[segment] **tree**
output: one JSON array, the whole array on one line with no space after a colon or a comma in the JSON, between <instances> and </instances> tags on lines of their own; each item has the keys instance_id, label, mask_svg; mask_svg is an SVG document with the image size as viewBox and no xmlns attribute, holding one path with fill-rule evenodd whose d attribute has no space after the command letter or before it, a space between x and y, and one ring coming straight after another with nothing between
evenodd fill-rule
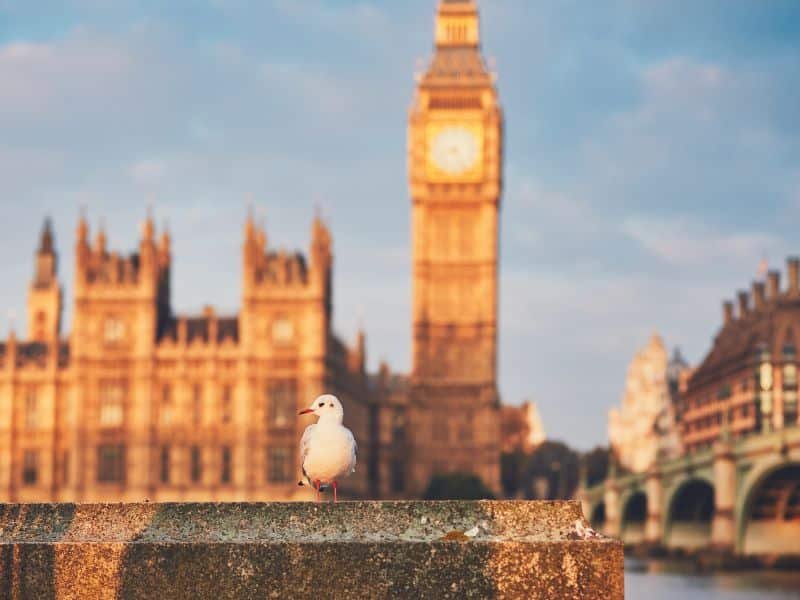
<instances>
[{"instance_id":1,"label":"tree","mask_svg":"<svg viewBox=\"0 0 800 600\"><path fill-rule=\"evenodd\" d=\"M524 472L528 457L525 453L520 450L501 454L501 479L504 493L508 497L513 497L523 488Z\"/></svg>"},{"instance_id":2,"label":"tree","mask_svg":"<svg viewBox=\"0 0 800 600\"><path fill-rule=\"evenodd\" d=\"M476 475L467 473L453 473L444 475L434 475L431 479L423 499L430 500L467 500L494 499L494 495Z\"/></svg>"},{"instance_id":3,"label":"tree","mask_svg":"<svg viewBox=\"0 0 800 600\"><path fill-rule=\"evenodd\" d=\"M602 482L607 478L609 465L609 449L606 447L598 446L584 455L583 459L586 470L587 485L592 486Z\"/></svg>"},{"instance_id":4,"label":"tree","mask_svg":"<svg viewBox=\"0 0 800 600\"><path fill-rule=\"evenodd\" d=\"M562 442L546 441L532 452L525 466L523 484L527 498L567 499L573 496L578 484L579 472L579 454Z\"/></svg>"}]
</instances>

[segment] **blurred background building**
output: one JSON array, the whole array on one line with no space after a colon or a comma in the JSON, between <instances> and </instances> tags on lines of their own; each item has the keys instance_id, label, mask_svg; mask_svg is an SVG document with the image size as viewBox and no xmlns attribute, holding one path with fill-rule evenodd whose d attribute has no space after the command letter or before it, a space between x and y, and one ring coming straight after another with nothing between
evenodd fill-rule
<instances>
[{"instance_id":1,"label":"blurred background building","mask_svg":"<svg viewBox=\"0 0 800 600\"><path fill-rule=\"evenodd\" d=\"M679 551L705 551L762 557L764 564L770 564L770 557L798 556L800 533L800 418L797 405L798 394L796 332L800 330L800 259L792 257L787 260L788 284L782 287L780 273L760 267L761 274L752 285L752 292L739 291L737 306L726 300L722 307L722 325L705 357L696 368L690 370L677 353L669 363L663 342L657 334L633 359L628 372L622 407L609 412L609 428L612 456L603 478L585 477L578 494L594 525L632 545L658 546Z\"/></svg>"},{"instance_id":2,"label":"blurred background building","mask_svg":"<svg viewBox=\"0 0 800 600\"><path fill-rule=\"evenodd\" d=\"M529 400L518 406L506 405L502 407L501 446L503 454L517 452L530 453L547 440L545 429L537 406L535 402Z\"/></svg>"},{"instance_id":3,"label":"blurred background building","mask_svg":"<svg viewBox=\"0 0 800 600\"><path fill-rule=\"evenodd\" d=\"M244 229L242 303L239 315L219 315L209 307L200 315L175 315L170 302L170 237L166 231L157 238L151 218L144 222L138 250L126 256L109 248L102 228L90 242L87 222L81 217L76 235L73 328L66 338L61 333L62 294L56 271L57 259L49 221L42 232L28 299L28 330L24 341L13 336L0 347L0 404L2 411L0 498L13 501L220 500L293 497L297 489L297 439L306 423L297 417L297 409L325 390L337 393L348 407L348 422L363 437L368 430L363 334L349 347L331 331L331 292L332 252L330 232L320 219L313 220L309 257L268 249L265 231L248 218ZM368 473L362 468L350 483L356 492L366 491Z\"/></svg>"},{"instance_id":4,"label":"blurred background building","mask_svg":"<svg viewBox=\"0 0 800 600\"><path fill-rule=\"evenodd\" d=\"M625 382L625 389L621 406L612 408L609 413L609 439L612 450L621 466L633 472L644 472L654 464L659 457L668 458L678 456L681 452L680 432L677 423L677 408L679 400L679 379L688 367L677 349L670 360L661 335L653 334L647 345L636 353L629 366Z\"/></svg>"},{"instance_id":5,"label":"blurred background building","mask_svg":"<svg viewBox=\"0 0 800 600\"><path fill-rule=\"evenodd\" d=\"M42 232L28 298L28 328L23 340L13 335L0 346L0 501L88 501L288 499L298 497L298 439L309 421L297 418L297 410L325 391L339 395L360 447L359 468L345 483L352 496L420 496L434 476L457 472L476 475L493 493L500 490L500 402L497 386L497 314L498 218L502 181L502 116L492 75L481 56L478 11L473 1L445 0L439 4L435 26L435 52L428 68L419 79L409 118L409 180L412 203L413 365L410 373L392 373L386 364L373 376L365 372L366 342L363 331L348 345L332 329L333 242L329 229L319 217L313 220L308 254L270 249L265 230L248 217L243 231L241 301L238 314L219 315L210 307L199 315L176 315L171 305L171 241L168 231L157 235L151 217L144 221L138 248L128 255L110 247L102 226L92 241L85 217L78 222L71 331L65 335L61 321L63 298L57 271L58 258L49 221Z\"/></svg>"}]
</instances>

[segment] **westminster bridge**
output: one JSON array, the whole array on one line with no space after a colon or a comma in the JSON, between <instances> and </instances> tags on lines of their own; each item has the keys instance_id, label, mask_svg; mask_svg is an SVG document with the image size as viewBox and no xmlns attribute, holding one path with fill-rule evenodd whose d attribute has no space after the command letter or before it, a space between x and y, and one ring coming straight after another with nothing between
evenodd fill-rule
<instances>
[{"instance_id":1,"label":"westminster bridge","mask_svg":"<svg viewBox=\"0 0 800 600\"><path fill-rule=\"evenodd\" d=\"M718 440L711 448L659 463L645 473L618 475L612 466L605 482L579 490L578 495L583 504L584 513L596 528L631 545L643 544L686 550L709 548L745 555L800 554L800 427L793 427L732 440Z\"/></svg>"}]
</instances>

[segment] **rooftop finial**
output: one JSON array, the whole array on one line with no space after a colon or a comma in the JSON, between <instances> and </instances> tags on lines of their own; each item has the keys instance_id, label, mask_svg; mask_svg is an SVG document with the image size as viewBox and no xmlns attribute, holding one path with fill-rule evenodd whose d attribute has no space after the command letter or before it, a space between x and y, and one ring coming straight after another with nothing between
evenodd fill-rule
<instances>
[{"instance_id":1,"label":"rooftop finial","mask_svg":"<svg viewBox=\"0 0 800 600\"><path fill-rule=\"evenodd\" d=\"M472 0L443 0L439 6L436 22L436 47L478 47L480 39L479 22L477 7Z\"/></svg>"},{"instance_id":2,"label":"rooftop finial","mask_svg":"<svg viewBox=\"0 0 800 600\"><path fill-rule=\"evenodd\" d=\"M761 281L765 281L767 277L769 270L769 264L766 255L762 254L762 258L759 262L757 269L756 276L757 280Z\"/></svg>"},{"instance_id":3,"label":"rooftop finial","mask_svg":"<svg viewBox=\"0 0 800 600\"><path fill-rule=\"evenodd\" d=\"M144 222L142 226L142 235L143 239L148 240L153 239L154 231L153 208L152 199L150 198L147 205L146 213L146 217Z\"/></svg>"},{"instance_id":4,"label":"rooftop finial","mask_svg":"<svg viewBox=\"0 0 800 600\"><path fill-rule=\"evenodd\" d=\"M98 231L96 239L96 247L99 252L104 252L106 248L106 242L105 221L104 217L100 217Z\"/></svg>"},{"instance_id":5,"label":"rooftop finial","mask_svg":"<svg viewBox=\"0 0 800 600\"><path fill-rule=\"evenodd\" d=\"M44 221L44 222L40 238L40 242L38 252L41 254L52 254L54 251L54 245L52 227L52 220L48 215Z\"/></svg>"},{"instance_id":6,"label":"rooftop finial","mask_svg":"<svg viewBox=\"0 0 800 600\"><path fill-rule=\"evenodd\" d=\"M161 251L165 254L169 253L171 244L171 238L169 228L169 223L165 218L164 222L160 242L160 247Z\"/></svg>"},{"instance_id":7,"label":"rooftop finial","mask_svg":"<svg viewBox=\"0 0 800 600\"><path fill-rule=\"evenodd\" d=\"M85 243L88 237L87 209L85 204L81 204L79 211L79 219L77 229L77 238L79 243Z\"/></svg>"}]
</instances>

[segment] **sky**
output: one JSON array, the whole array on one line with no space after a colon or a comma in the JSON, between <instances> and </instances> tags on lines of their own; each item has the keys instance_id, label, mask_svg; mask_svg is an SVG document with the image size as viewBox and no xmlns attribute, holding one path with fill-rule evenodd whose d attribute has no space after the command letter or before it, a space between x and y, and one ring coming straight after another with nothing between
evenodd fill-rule
<instances>
[{"instance_id":1,"label":"sky","mask_svg":"<svg viewBox=\"0 0 800 600\"><path fill-rule=\"evenodd\" d=\"M133 251L149 203L160 228L167 223L173 238L173 305L178 313L197 312L208 304L234 314L239 306L242 228L249 202L265 224L271 246L306 249L315 205L320 206L332 229L335 249L334 328L345 339L353 339L360 321L367 331L370 368L384 358L395 370L406 371L410 363L410 207L406 178L406 121L416 73L432 55L434 0L394 2L313 0L134 0L0 0L0 320L0 332L24 330L25 300L37 237L45 214L53 216L69 325L75 224L84 205L93 231L104 221L112 249ZM694 365L704 357L721 322L721 302L751 284L761 260L783 270L786 256L800 253L800 2L735 0L607 1L482 0L483 51L496 70L506 126L501 232L499 387L504 402L515 405L529 398L538 403L548 436L584 449L607 441L606 411L621 400L628 361L656 330Z\"/></svg>"}]
</instances>

